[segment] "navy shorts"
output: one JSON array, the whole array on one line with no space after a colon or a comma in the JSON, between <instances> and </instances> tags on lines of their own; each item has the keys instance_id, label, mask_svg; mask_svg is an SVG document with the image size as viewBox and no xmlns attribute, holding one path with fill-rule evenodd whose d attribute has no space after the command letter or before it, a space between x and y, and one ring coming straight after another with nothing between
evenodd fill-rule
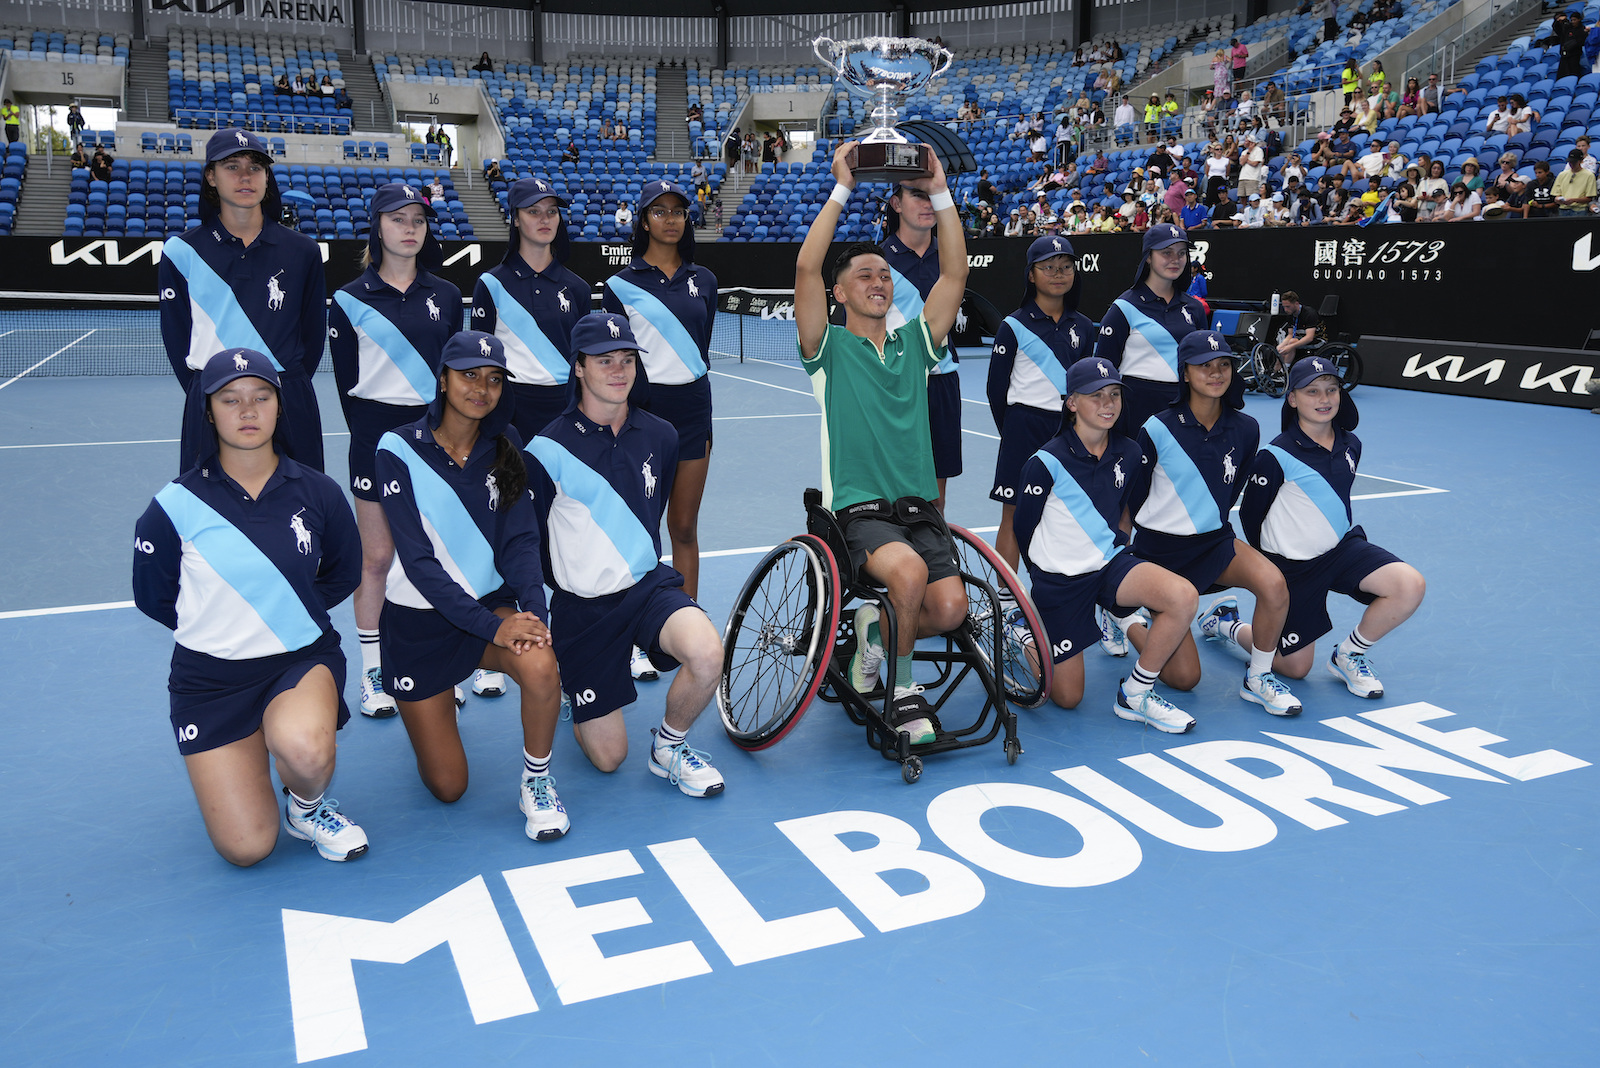
<instances>
[{"instance_id":1,"label":"navy shorts","mask_svg":"<svg viewBox=\"0 0 1600 1068\"><path fill-rule=\"evenodd\" d=\"M961 408L962 402L959 384L959 372L952 371L945 374L930 375L928 381L928 395L930 430L936 478L946 479L958 476L962 473Z\"/></svg>"},{"instance_id":2,"label":"navy shorts","mask_svg":"<svg viewBox=\"0 0 1600 1068\"><path fill-rule=\"evenodd\" d=\"M336 726L341 729L351 716L342 695L346 679L346 665L338 633L330 627L310 646L276 655L244 660L224 660L175 645L169 678L170 720L180 753L186 756L215 749L249 737L261 728L265 710L276 697L295 688L314 667L322 664L330 670L339 697Z\"/></svg>"},{"instance_id":3,"label":"navy shorts","mask_svg":"<svg viewBox=\"0 0 1600 1068\"><path fill-rule=\"evenodd\" d=\"M380 647L386 692L400 701L420 701L450 690L469 676L481 663L490 642L457 627L436 610L410 608L385 600L380 617ZM479 600L485 608L516 607L516 601L506 586Z\"/></svg>"},{"instance_id":4,"label":"navy shorts","mask_svg":"<svg viewBox=\"0 0 1600 1068\"><path fill-rule=\"evenodd\" d=\"M375 455L378 442L384 433L414 422L427 413L427 405L397 405L341 395L341 404L350 434L348 459L352 492L357 499L376 502L382 497L375 470Z\"/></svg>"},{"instance_id":5,"label":"navy shorts","mask_svg":"<svg viewBox=\"0 0 1600 1068\"><path fill-rule=\"evenodd\" d=\"M1061 663L1083 652L1100 639L1101 631L1093 610L1097 605L1119 617L1127 616L1139 606L1120 606L1116 601L1116 593L1131 570L1144 560L1125 550L1116 554L1098 571L1080 576L1063 576L1033 571L1032 597L1051 644L1053 662Z\"/></svg>"},{"instance_id":6,"label":"navy shorts","mask_svg":"<svg viewBox=\"0 0 1600 1068\"><path fill-rule=\"evenodd\" d=\"M906 525L886 519L861 518L844 525L845 540L855 574L866 578L864 570L868 554L891 542L903 543L915 550L927 566L929 583L959 576L953 541L947 527L924 524Z\"/></svg>"},{"instance_id":7,"label":"navy shorts","mask_svg":"<svg viewBox=\"0 0 1600 1068\"><path fill-rule=\"evenodd\" d=\"M997 457L994 484L989 495L991 499L1004 504L1014 505L1022 468L1028 459L1061 430L1062 414L1024 405L1009 405L1006 410Z\"/></svg>"},{"instance_id":8,"label":"navy shorts","mask_svg":"<svg viewBox=\"0 0 1600 1068\"><path fill-rule=\"evenodd\" d=\"M573 392L572 384L552 385L536 385L510 382L515 402L512 424L525 443L531 442L535 436L553 421L562 415L568 405Z\"/></svg>"},{"instance_id":9,"label":"navy shorts","mask_svg":"<svg viewBox=\"0 0 1600 1068\"><path fill-rule=\"evenodd\" d=\"M1227 587L1216 586L1221 574L1232 562L1236 554L1236 536L1230 523L1225 523L1220 530L1198 535L1172 535L1136 528L1132 541L1133 547L1140 557L1155 563L1189 581L1200 594Z\"/></svg>"},{"instance_id":10,"label":"navy shorts","mask_svg":"<svg viewBox=\"0 0 1600 1068\"><path fill-rule=\"evenodd\" d=\"M646 410L671 424L677 430L679 441L678 462L701 459L707 456L712 442L712 395L710 379L708 373L690 383L675 385L650 384Z\"/></svg>"},{"instance_id":11,"label":"navy shorts","mask_svg":"<svg viewBox=\"0 0 1600 1068\"><path fill-rule=\"evenodd\" d=\"M1365 605L1376 601L1376 596L1359 590L1360 583L1375 571L1391 563L1401 562L1397 556L1369 542L1360 526L1355 526L1332 550L1308 561L1291 560L1273 555L1267 556L1283 573L1290 595L1290 603L1278 649L1279 655L1287 655L1312 644L1332 629L1327 607L1327 594L1331 592L1343 594Z\"/></svg>"},{"instance_id":12,"label":"navy shorts","mask_svg":"<svg viewBox=\"0 0 1600 1068\"><path fill-rule=\"evenodd\" d=\"M1158 382L1136 378L1128 377L1122 381L1123 408L1114 431L1136 439L1139 430L1149 418L1171 406L1178 399L1179 387L1177 382Z\"/></svg>"},{"instance_id":13,"label":"navy shorts","mask_svg":"<svg viewBox=\"0 0 1600 1068\"><path fill-rule=\"evenodd\" d=\"M629 589L596 598L584 598L556 589L551 597L551 631L563 689L571 703L575 723L596 719L632 704L638 698L630 670L631 648L636 645L647 653L658 670L671 671L680 665L659 646L659 635L667 620L680 609L700 606L682 590L683 576L664 563Z\"/></svg>"}]
</instances>

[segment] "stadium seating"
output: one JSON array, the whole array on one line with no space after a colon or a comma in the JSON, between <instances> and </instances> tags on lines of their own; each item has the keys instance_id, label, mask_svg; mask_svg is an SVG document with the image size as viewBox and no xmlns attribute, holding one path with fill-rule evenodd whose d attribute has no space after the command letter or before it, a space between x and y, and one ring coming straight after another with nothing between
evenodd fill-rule
<instances>
[{"instance_id":1,"label":"stadium seating","mask_svg":"<svg viewBox=\"0 0 1600 1068\"><path fill-rule=\"evenodd\" d=\"M279 75L319 84L326 75L337 89L344 86L340 60L331 41L322 38L202 29L174 29L167 48L169 114L180 128L205 130L232 126L263 132L290 132L347 135L351 128L351 110L337 108L331 95L277 95L273 82Z\"/></svg>"},{"instance_id":2,"label":"stadium seating","mask_svg":"<svg viewBox=\"0 0 1600 1068\"><path fill-rule=\"evenodd\" d=\"M10 59L18 61L40 61L127 66L131 38L128 34L114 34L91 30L68 30L10 25L0 26L0 50L11 53Z\"/></svg>"}]
</instances>

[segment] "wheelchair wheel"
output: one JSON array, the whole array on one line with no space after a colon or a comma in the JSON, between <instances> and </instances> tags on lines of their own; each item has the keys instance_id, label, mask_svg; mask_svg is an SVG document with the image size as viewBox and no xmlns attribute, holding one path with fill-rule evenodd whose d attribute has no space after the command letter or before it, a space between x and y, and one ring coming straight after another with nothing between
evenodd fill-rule
<instances>
[{"instance_id":1,"label":"wheelchair wheel","mask_svg":"<svg viewBox=\"0 0 1600 1068\"><path fill-rule=\"evenodd\" d=\"M1358 351L1349 346L1331 342L1317 351L1316 355L1334 364L1347 392L1353 390L1359 383L1362 375L1363 367Z\"/></svg>"},{"instance_id":2,"label":"wheelchair wheel","mask_svg":"<svg viewBox=\"0 0 1600 1068\"><path fill-rule=\"evenodd\" d=\"M1004 661L998 674L1009 701L1026 708L1039 707L1050 692L1053 670L1049 641L1037 611L1014 573L992 547L964 528L951 524L949 528L954 539L958 566L963 573L986 582L998 592L1009 591L1017 601L1019 616L1006 628L1008 633L1003 635ZM1006 626L1005 621L995 619L993 607L984 591L968 582L969 619L978 649L986 653L994 648L995 626Z\"/></svg>"},{"instance_id":3,"label":"wheelchair wheel","mask_svg":"<svg viewBox=\"0 0 1600 1068\"><path fill-rule=\"evenodd\" d=\"M1275 346L1269 342L1262 342L1252 348L1249 359L1250 370L1247 376L1247 383L1258 392L1274 397L1281 397L1286 389L1287 375Z\"/></svg>"},{"instance_id":4,"label":"wheelchair wheel","mask_svg":"<svg viewBox=\"0 0 1600 1068\"><path fill-rule=\"evenodd\" d=\"M767 748L783 738L795 726L822 683L838 624L840 597L838 574L829 550L817 539L805 535L775 547L761 560L744 585L723 634L724 664L716 699L725 729L733 743L751 752Z\"/></svg>"}]
</instances>

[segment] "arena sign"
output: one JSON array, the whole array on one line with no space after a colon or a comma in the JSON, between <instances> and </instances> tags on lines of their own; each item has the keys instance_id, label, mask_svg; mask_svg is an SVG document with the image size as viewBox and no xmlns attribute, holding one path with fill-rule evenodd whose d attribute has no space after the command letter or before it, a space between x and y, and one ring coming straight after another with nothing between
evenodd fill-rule
<instances>
[{"instance_id":1,"label":"arena sign","mask_svg":"<svg viewBox=\"0 0 1600 1068\"><path fill-rule=\"evenodd\" d=\"M1318 832L1349 823L1327 806L1380 818L1419 806L1450 798L1402 772L1493 784L1523 782L1590 766L1588 761L1551 749L1510 756L1490 749L1507 740L1475 727L1443 729L1428 724L1455 714L1429 703L1413 703L1320 721L1337 739L1262 732L1269 741L1217 739L1123 757L1113 774L1143 776L1154 801L1088 766L1066 767L1025 782L973 783L935 795L915 821L866 810L833 810L779 820L773 829L794 848L793 864L809 864L838 891L837 904L774 919L761 914L717 859L717 846L691 837L502 871L520 923L497 909L485 877L479 874L392 922L282 908L282 922L297 1059L304 1063L368 1048L354 961L405 964L445 943L476 1025L542 1011L511 938L526 929L557 1000L565 1007L711 973L714 959L738 967L964 916L1012 882L1070 892L1134 877L1145 857L1136 831L1157 843L1213 854L1249 851L1272 843L1284 819ZM662 892L681 895L707 936L607 954L598 936L654 923L637 889L663 912ZM996 836L994 812L1027 809L1069 827L1082 845L1070 855L1060 856L1060 842ZM666 876L644 886L594 889L597 885L647 874L642 858ZM1376 788L1370 792L1336 785L1330 769ZM869 934L842 908L846 903L877 932Z\"/></svg>"},{"instance_id":2,"label":"arena sign","mask_svg":"<svg viewBox=\"0 0 1600 1068\"><path fill-rule=\"evenodd\" d=\"M1588 408L1600 402L1588 392L1591 383L1600 383L1600 352L1482 344L1364 335L1360 342L1364 383L1441 393Z\"/></svg>"},{"instance_id":3,"label":"arena sign","mask_svg":"<svg viewBox=\"0 0 1600 1068\"><path fill-rule=\"evenodd\" d=\"M220 0L212 4L204 0L150 0L151 12L182 12L209 16L213 15L236 18L252 18L268 21L312 22L333 25L344 25L346 21L342 6L338 3L322 3L297 0Z\"/></svg>"}]
</instances>

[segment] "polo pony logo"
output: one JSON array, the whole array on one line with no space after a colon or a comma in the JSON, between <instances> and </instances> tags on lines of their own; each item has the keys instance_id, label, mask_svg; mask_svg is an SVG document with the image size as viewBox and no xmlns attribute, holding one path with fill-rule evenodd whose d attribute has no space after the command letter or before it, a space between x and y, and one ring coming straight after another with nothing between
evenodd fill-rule
<instances>
[{"instance_id":1,"label":"polo pony logo","mask_svg":"<svg viewBox=\"0 0 1600 1068\"><path fill-rule=\"evenodd\" d=\"M1062 245L1061 241L1058 239L1052 239L1052 243L1054 250L1058 252L1061 251Z\"/></svg>"},{"instance_id":2,"label":"polo pony logo","mask_svg":"<svg viewBox=\"0 0 1600 1068\"><path fill-rule=\"evenodd\" d=\"M409 185L403 185L402 188L403 193L407 200L414 200L416 196L415 192Z\"/></svg>"},{"instance_id":3,"label":"polo pony logo","mask_svg":"<svg viewBox=\"0 0 1600 1068\"><path fill-rule=\"evenodd\" d=\"M620 338L621 334L620 328L615 320L607 320L607 327L612 338Z\"/></svg>"},{"instance_id":4,"label":"polo pony logo","mask_svg":"<svg viewBox=\"0 0 1600 1068\"><path fill-rule=\"evenodd\" d=\"M241 350L233 355L233 362L236 369L242 371L248 369L249 362Z\"/></svg>"},{"instance_id":5,"label":"polo pony logo","mask_svg":"<svg viewBox=\"0 0 1600 1068\"><path fill-rule=\"evenodd\" d=\"M687 286L689 293L692 297L698 297L700 292L693 278L689 278L687 281Z\"/></svg>"},{"instance_id":6,"label":"polo pony logo","mask_svg":"<svg viewBox=\"0 0 1600 1068\"><path fill-rule=\"evenodd\" d=\"M479 349L481 355L486 357L492 355L492 350L489 339L487 337L480 338Z\"/></svg>"},{"instance_id":7,"label":"polo pony logo","mask_svg":"<svg viewBox=\"0 0 1600 1068\"><path fill-rule=\"evenodd\" d=\"M485 485L488 491L488 503L491 511L497 510L500 499L500 492L494 474L491 472L486 476Z\"/></svg>"},{"instance_id":8,"label":"polo pony logo","mask_svg":"<svg viewBox=\"0 0 1600 1068\"><path fill-rule=\"evenodd\" d=\"M302 555L310 555L312 548L312 541L311 534L301 517L305 509L303 508L291 517L290 524L291 529L295 536L297 549Z\"/></svg>"},{"instance_id":9,"label":"polo pony logo","mask_svg":"<svg viewBox=\"0 0 1600 1068\"><path fill-rule=\"evenodd\" d=\"M1096 365L1099 376L1103 378L1109 378L1111 371L1107 364L1103 361L1097 361Z\"/></svg>"},{"instance_id":10,"label":"polo pony logo","mask_svg":"<svg viewBox=\"0 0 1600 1068\"><path fill-rule=\"evenodd\" d=\"M1217 337L1213 334L1207 340L1212 351L1219 351L1221 347Z\"/></svg>"},{"instance_id":11,"label":"polo pony logo","mask_svg":"<svg viewBox=\"0 0 1600 1068\"><path fill-rule=\"evenodd\" d=\"M286 294L278 280L279 276L285 272L281 270L269 278L268 283L269 294L267 303L269 310L276 311L281 309L286 299Z\"/></svg>"},{"instance_id":12,"label":"polo pony logo","mask_svg":"<svg viewBox=\"0 0 1600 1068\"><path fill-rule=\"evenodd\" d=\"M234 133L237 141L240 146L249 146L249 139L243 131Z\"/></svg>"},{"instance_id":13,"label":"polo pony logo","mask_svg":"<svg viewBox=\"0 0 1600 1068\"><path fill-rule=\"evenodd\" d=\"M558 305L561 311L565 312L571 310L572 305L564 289L558 292Z\"/></svg>"},{"instance_id":14,"label":"polo pony logo","mask_svg":"<svg viewBox=\"0 0 1600 1068\"><path fill-rule=\"evenodd\" d=\"M431 294L425 302L425 307L429 313L431 320L436 322L440 321L441 315L441 310L435 303L433 296Z\"/></svg>"}]
</instances>

